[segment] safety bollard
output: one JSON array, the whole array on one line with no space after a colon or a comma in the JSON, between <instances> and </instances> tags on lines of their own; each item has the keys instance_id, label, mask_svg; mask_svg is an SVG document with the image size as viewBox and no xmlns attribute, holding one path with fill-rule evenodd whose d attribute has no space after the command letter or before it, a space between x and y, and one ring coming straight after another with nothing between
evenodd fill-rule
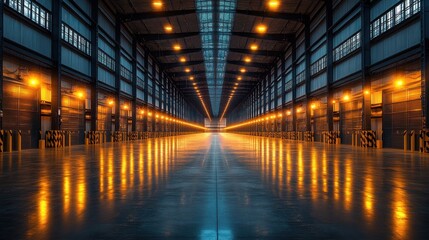
<instances>
[{"instance_id":1,"label":"safety bollard","mask_svg":"<svg viewBox=\"0 0 429 240\"><path fill-rule=\"evenodd\" d=\"M415 132L413 129L411 132L410 139L411 137L410 144L410 151L415 151L415 146L416 148L415 141Z\"/></svg>"},{"instance_id":2,"label":"safety bollard","mask_svg":"<svg viewBox=\"0 0 429 240\"><path fill-rule=\"evenodd\" d=\"M17 140L16 144L17 148L17 151L21 151L22 149L22 131L20 130L18 130L17 135Z\"/></svg>"},{"instance_id":3,"label":"safety bollard","mask_svg":"<svg viewBox=\"0 0 429 240\"><path fill-rule=\"evenodd\" d=\"M339 145L341 144L341 138L337 137L339 138L336 138L336 144Z\"/></svg>"},{"instance_id":4,"label":"safety bollard","mask_svg":"<svg viewBox=\"0 0 429 240\"><path fill-rule=\"evenodd\" d=\"M66 133L64 130L61 134L62 138L62 147L65 147L66 145Z\"/></svg>"},{"instance_id":5,"label":"safety bollard","mask_svg":"<svg viewBox=\"0 0 429 240\"><path fill-rule=\"evenodd\" d=\"M13 150L12 145L13 141L11 140L13 140L12 135L12 130L8 130L4 132L6 132L6 152L12 152L12 148Z\"/></svg>"},{"instance_id":6,"label":"safety bollard","mask_svg":"<svg viewBox=\"0 0 429 240\"><path fill-rule=\"evenodd\" d=\"M407 131L406 129L403 133L403 139L404 151L407 151L408 149L408 136Z\"/></svg>"},{"instance_id":7,"label":"safety bollard","mask_svg":"<svg viewBox=\"0 0 429 240\"><path fill-rule=\"evenodd\" d=\"M85 130L84 135L84 141L85 145L89 145L89 137L87 132Z\"/></svg>"},{"instance_id":8,"label":"safety bollard","mask_svg":"<svg viewBox=\"0 0 429 240\"><path fill-rule=\"evenodd\" d=\"M69 131L67 132L68 138L68 144L69 148L72 144L70 143L72 142L71 138L72 140L71 135L71 131Z\"/></svg>"},{"instance_id":9,"label":"safety bollard","mask_svg":"<svg viewBox=\"0 0 429 240\"><path fill-rule=\"evenodd\" d=\"M383 147L383 141L381 140L376 140L376 146L378 149L382 149Z\"/></svg>"}]
</instances>

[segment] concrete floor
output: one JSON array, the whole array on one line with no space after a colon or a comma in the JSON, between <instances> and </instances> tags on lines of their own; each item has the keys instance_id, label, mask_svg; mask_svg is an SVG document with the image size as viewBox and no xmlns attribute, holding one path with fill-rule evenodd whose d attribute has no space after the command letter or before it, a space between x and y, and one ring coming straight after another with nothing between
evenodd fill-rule
<instances>
[{"instance_id":1,"label":"concrete floor","mask_svg":"<svg viewBox=\"0 0 429 240\"><path fill-rule=\"evenodd\" d=\"M397 150L368 150L346 146L324 145L320 143L307 143L230 134L206 134L153 139L123 144L107 144L95 146L79 146L63 149L31 150L11 154L5 153L0 155L0 239L235 239L426 239L429 234L429 156Z\"/></svg>"}]
</instances>

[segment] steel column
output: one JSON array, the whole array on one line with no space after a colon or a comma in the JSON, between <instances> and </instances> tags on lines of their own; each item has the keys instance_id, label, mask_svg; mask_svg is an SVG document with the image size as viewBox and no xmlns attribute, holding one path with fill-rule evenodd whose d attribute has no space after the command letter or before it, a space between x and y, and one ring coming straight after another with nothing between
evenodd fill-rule
<instances>
[{"instance_id":1,"label":"steel column","mask_svg":"<svg viewBox=\"0 0 429 240\"><path fill-rule=\"evenodd\" d=\"M98 0L93 0L91 3L91 13L92 29L93 31L91 35L91 42L92 46L91 51L91 77L92 81L91 88L91 130L94 131L99 130L97 129L98 107Z\"/></svg>"},{"instance_id":2,"label":"steel column","mask_svg":"<svg viewBox=\"0 0 429 240\"><path fill-rule=\"evenodd\" d=\"M51 52L52 65L51 88L51 130L60 130L61 128L61 70L61 40L62 6L62 0L52 1L52 41L51 46L52 54Z\"/></svg>"}]
</instances>

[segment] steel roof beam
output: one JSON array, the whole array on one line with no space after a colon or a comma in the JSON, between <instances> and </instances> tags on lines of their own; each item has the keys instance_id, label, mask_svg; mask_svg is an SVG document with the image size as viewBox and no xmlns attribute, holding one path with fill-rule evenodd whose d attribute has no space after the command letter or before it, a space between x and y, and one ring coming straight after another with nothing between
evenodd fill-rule
<instances>
[{"instance_id":1,"label":"steel roof beam","mask_svg":"<svg viewBox=\"0 0 429 240\"><path fill-rule=\"evenodd\" d=\"M188 54L201 52L203 50L200 48L194 48L196 49L191 49L173 50L166 50L153 52L153 54L157 57L163 57L172 56L180 54Z\"/></svg>"},{"instance_id":2,"label":"steel roof beam","mask_svg":"<svg viewBox=\"0 0 429 240\"><path fill-rule=\"evenodd\" d=\"M280 41L292 42L295 38L295 34L294 33L276 34L261 34L257 33L241 32L231 32L232 36L244 37L249 38L259 39L263 40Z\"/></svg>"},{"instance_id":3,"label":"steel roof beam","mask_svg":"<svg viewBox=\"0 0 429 240\"><path fill-rule=\"evenodd\" d=\"M193 9L189 9L191 10L177 10L169 11L149 12L144 12L125 14L121 15L120 18L123 22L127 22L143 20L158 18L172 17L191 14L195 14L197 10Z\"/></svg>"},{"instance_id":4,"label":"steel roof beam","mask_svg":"<svg viewBox=\"0 0 429 240\"><path fill-rule=\"evenodd\" d=\"M164 68L165 69L169 69L179 67L184 67L196 65L204 63L204 61L190 61L186 62L170 63L166 63L162 64Z\"/></svg>"},{"instance_id":5,"label":"steel roof beam","mask_svg":"<svg viewBox=\"0 0 429 240\"><path fill-rule=\"evenodd\" d=\"M138 40L143 41L158 41L167 40L184 38L189 37L197 36L201 33L197 32L187 32L183 33L179 33L163 34L137 34L136 37Z\"/></svg>"},{"instance_id":6,"label":"steel roof beam","mask_svg":"<svg viewBox=\"0 0 429 240\"><path fill-rule=\"evenodd\" d=\"M271 66L273 65L269 64L254 62L250 62L238 61L234 61L228 60L227 63L228 64L236 65L241 66L247 67L260 68L267 69Z\"/></svg>"},{"instance_id":7,"label":"steel roof beam","mask_svg":"<svg viewBox=\"0 0 429 240\"><path fill-rule=\"evenodd\" d=\"M254 16L268 18L280 19L285 20L301 22L305 22L308 17L307 15L295 13L277 12L262 11L242 10L236 10L236 13L250 16Z\"/></svg>"}]
</instances>

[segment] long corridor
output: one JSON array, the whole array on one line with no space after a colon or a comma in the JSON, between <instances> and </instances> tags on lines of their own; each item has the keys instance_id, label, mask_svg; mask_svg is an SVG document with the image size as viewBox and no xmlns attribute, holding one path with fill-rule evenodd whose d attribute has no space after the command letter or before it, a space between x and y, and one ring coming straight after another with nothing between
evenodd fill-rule
<instances>
[{"instance_id":1,"label":"long corridor","mask_svg":"<svg viewBox=\"0 0 429 240\"><path fill-rule=\"evenodd\" d=\"M81 146L62 149L31 150L0 155L0 239L253 239L422 239L428 236L429 210L429 156L416 153L405 153L399 150L368 150L346 146L325 145L321 143L308 143L223 133L204 133L193 135L144 140L136 142Z\"/></svg>"}]
</instances>

